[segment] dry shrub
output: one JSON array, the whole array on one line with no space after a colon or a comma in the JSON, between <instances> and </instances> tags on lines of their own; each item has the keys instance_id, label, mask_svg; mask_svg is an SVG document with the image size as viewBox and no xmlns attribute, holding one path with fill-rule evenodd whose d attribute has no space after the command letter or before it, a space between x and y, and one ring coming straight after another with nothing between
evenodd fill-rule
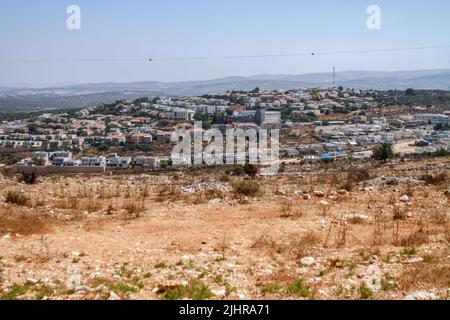
<instances>
[{"instance_id":1,"label":"dry shrub","mask_svg":"<svg viewBox=\"0 0 450 320\"><path fill-rule=\"evenodd\" d=\"M351 168L347 173L347 177L345 182L342 187L342 189L344 189L348 191L352 191L355 186L361 182L368 181L371 177L369 170L365 168Z\"/></svg>"},{"instance_id":2,"label":"dry shrub","mask_svg":"<svg viewBox=\"0 0 450 320\"><path fill-rule=\"evenodd\" d=\"M91 213L99 211L101 209L101 205L99 201L95 199L89 198L87 203L86 206L86 210Z\"/></svg>"},{"instance_id":3,"label":"dry shrub","mask_svg":"<svg viewBox=\"0 0 450 320\"><path fill-rule=\"evenodd\" d=\"M404 188L403 194L406 195L411 198L412 197L414 196L414 187L412 183L408 182L405 189Z\"/></svg>"},{"instance_id":4,"label":"dry shrub","mask_svg":"<svg viewBox=\"0 0 450 320\"><path fill-rule=\"evenodd\" d=\"M189 204L192 204L197 205L206 203L212 200L213 199L219 198L221 199L225 198L225 194L221 191L217 190L201 190L203 191L198 191L193 194L192 196L188 197L186 197L185 202Z\"/></svg>"},{"instance_id":5,"label":"dry shrub","mask_svg":"<svg viewBox=\"0 0 450 320\"><path fill-rule=\"evenodd\" d=\"M425 174L420 177L420 180L424 181L426 185L438 185L442 184L446 182L448 177L446 172L441 172L435 175L429 174Z\"/></svg>"},{"instance_id":6,"label":"dry shrub","mask_svg":"<svg viewBox=\"0 0 450 320\"><path fill-rule=\"evenodd\" d=\"M407 208L403 208L397 205L394 205L393 212L393 219L394 221L401 220L405 220L407 216Z\"/></svg>"},{"instance_id":7,"label":"dry shrub","mask_svg":"<svg viewBox=\"0 0 450 320\"><path fill-rule=\"evenodd\" d=\"M230 182L230 178L229 175L225 174L224 174L220 176L218 180L221 182L228 183L226 182Z\"/></svg>"},{"instance_id":8,"label":"dry shrub","mask_svg":"<svg viewBox=\"0 0 450 320\"><path fill-rule=\"evenodd\" d=\"M445 226L449 221L449 215L450 211L448 209L440 210L442 211L435 209L431 214L431 219L433 223L437 225L441 225Z\"/></svg>"},{"instance_id":9,"label":"dry shrub","mask_svg":"<svg viewBox=\"0 0 450 320\"><path fill-rule=\"evenodd\" d=\"M114 206L112 202L110 202L106 210L106 214L105 212L106 215L111 215L116 212L116 208Z\"/></svg>"},{"instance_id":10,"label":"dry shrub","mask_svg":"<svg viewBox=\"0 0 450 320\"><path fill-rule=\"evenodd\" d=\"M237 183L233 185L234 192L239 195L250 196L257 196L262 194L262 190L260 185L257 182L248 180L244 180L242 181Z\"/></svg>"},{"instance_id":11,"label":"dry shrub","mask_svg":"<svg viewBox=\"0 0 450 320\"><path fill-rule=\"evenodd\" d=\"M25 195L24 193L16 191L8 190L5 196L5 202L9 204L21 206L25 206L29 204L30 202L30 198Z\"/></svg>"},{"instance_id":12,"label":"dry shrub","mask_svg":"<svg viewBox=\"0 0 450 320\"><path fill-rule=\"evenodd\" d=\"M401 238L399 244L404 247L410 247L419 246L425 244L429 242L429 238L427 232L423 231L424 227L420 226L418 230L413 230L408 236Z\"/></svg>"},{"instance_id":13,"label":"dry shrub","mask_svg":"<svg viewBox=\"0 0 450 320\"><path fill-rule=\"evenodd\" d=\"M252 164L248 164L248 163L244 165L243 169L245 174L252 178L253 179L255 178L259 171L259 170L258 166Z\"/></svg>"},{"instance_id":14,"label":"dry shrub","mask_svg":"<svg viewBox=\"0 0 450 320\"><path fill-rule=\"evenodd\" d=\"M322 239L321 238L318 234L313 231L308 231L308 232L304 234L299 236L297 235L293 236L290 242L290 246L294 255L299 258L308 255L311 249L316 246L320 244Z\"/></svg>"},{"instance_id":15,"label":"dry shrub","mask_svg":"<svg viewBox=\"0 0 450 320\"><path fill-rule=\"evenodd\" d=\"M143 211L144 212L145 210L145 205L143 201L139 202L138 200L131 200L124 206L125 212L125 219L135 219L140 217Z\"/></svg>"},{"instance_id":16,"label":"dry shrub","mask_svg":"<svg viewBox=\"0 0 450 320\"><path fill-rule=\"evenodd\" d=\"M175 185L171 184L169 185L163 185L159 187L158 192L156 197L156 201L159 202L172 201L179 200L181 197L181 193L177 190Z\"/></svg>"},{"instance_id":17,"label":"dry shrub","mask_svg":"<svg viewBox=\"0 0 450 320\"><path fill-rule=\"evenodd\" d=\"M255 241L250 248L254 249L267 250L268 252L272 252L281 253L286 249L283 245L277 243L271 236L267 234L263 234L257 239Z\"/></svg>"},{"instance_id":18,"label":"dry shrub","mask_svg":"<svg viewBox=\"0 0 450 320\"><path fill-rule=\"evenodd\" d=\"M0 234L18 234L22 235L43 234L48 232L48 225L36 216L29 214L11 215L0 214Z\"/></svg>"},{"instance_id":19,"label":"dry shrub","mask_svg":"<svg viewBox=\"0 0 450 320\"><path fill-rule=\"evenodd\" d=\"M148 197L149 197L150 193L150 185L147 183L145 183L141 191L141 196L144 200L145 199Z\"/></svg>"},{"instance_id":20,"label":"dry shrub","mask_svg":"<svg viewBox=\"0 0 450 320\"><path fill-rule=\"evenodd\" d=\"M59 201L57 205L57 208L64 209L72 209L74 210L79 208L79 199L75 197L68 197L64 199Z\"/></svg>"},{"instance_id":21,"label":"dry shrub","mask_svg":"<svg viewBox=\"0 0 450 320\"><path fill-rule=\"evenodd\" d=\"M414 288L418 288L422 289L427 288L446 288L450 287L450 268L446 265L424 264L407 269L402 274L399 278L398 283L400 290L410 290Z\"/></svg>"},{"instance_id":22,"label":"dry shrub","mask_svg":"<svg viewBox=\"0 0 450 320\"><path fill-rule=\"evenodd\" d=\"M355 188L355 184L354 183L351 179L347 179L345 183L341 186L341 188L349 192L350 192Z\"/></svg>"},{"instance_id":23,"label":"dry shrub","mask_svg":"<svg viewBox=\"0 0 450 320\"><path fill-rule=\"evenodd\" d=\"M287 202L283 202L280 207L281 215L282 218L290 218L297 219L301 217L302 217L303 214L299 208L295 206L293 202L291 201L285 201Z\"/></svg>"}]
</instances>

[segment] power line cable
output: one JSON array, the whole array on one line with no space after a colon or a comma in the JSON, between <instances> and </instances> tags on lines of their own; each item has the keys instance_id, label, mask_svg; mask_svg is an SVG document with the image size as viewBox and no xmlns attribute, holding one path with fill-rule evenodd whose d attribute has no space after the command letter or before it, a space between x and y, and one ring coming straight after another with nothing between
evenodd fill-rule
<instances>
[{"instance_id":1,"label":"power line cable","mask_svg":"<svg viewBox=\"0 0 450 320\"><path fill-rule=\"evenodd\" d=\"M173 57L139 58L124 58L120 59L114 58L90 59L0 59L0 63L79 63L90 63L111 62L115 62L119 63L124 62L139 62L178 61L207 60L217 60L240 59L269 58L288 57L311 56L330 55L353 54L381 53L388 52L416 51L420 50L441 49L450 48L450 45L438 45L436 46L406 47L400 48L367 49L363 50L326 51L317 51L297 53L272 54L250 55L211 56L183 57Z\"/></svg>"}]
</instances>

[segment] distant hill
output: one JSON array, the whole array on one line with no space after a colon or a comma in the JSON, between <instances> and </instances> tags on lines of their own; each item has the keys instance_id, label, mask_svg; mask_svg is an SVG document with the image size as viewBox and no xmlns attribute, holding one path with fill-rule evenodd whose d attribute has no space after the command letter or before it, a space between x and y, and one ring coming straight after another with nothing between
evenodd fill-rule
<instances>
[{"instance_id":1,"label":"distant hill","mask_svg":"<svg viewBox=\"0 0 450 320\"><path fill-rule=\"evenodd\" d=\"M300 75L258 75L246 77L238 76L202 81L166 82L149 81L124 83L107 83L72 85L44 88L14 88L0 87L0 112L20 112L54 109L65 109L86 107L101 103L124 99L133 99L144 96L173 95L185 96L218 93L234 90L251 90L257 87L268 90L313 87L333 87L331 73L313 73ZM450 70L445 69L441 70L403 71L386 72L382 71L345 71L336 73L336 86L365 89L388 90L393 89L404 90L408 88L419 89L429 89L450 90Z\"/></svg>"}]
</instances>

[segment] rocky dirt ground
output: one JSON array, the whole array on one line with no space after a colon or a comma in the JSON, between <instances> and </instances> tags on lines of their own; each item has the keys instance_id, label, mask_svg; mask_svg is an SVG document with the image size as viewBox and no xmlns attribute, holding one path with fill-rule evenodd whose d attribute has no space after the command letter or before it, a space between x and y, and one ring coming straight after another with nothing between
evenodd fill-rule
<instances>
[{"instance_id":1,"label":"rocky dirt ground","mask_svg":"<svg viewBox=\"0 0 450 320\"><path fill-rule=\"evenodd\" d=\"M344 160L336 163L286 165L278 176L248 178L239 171L229 172L231 168L209 168L149 174L119 174L53 176L39 177L37 183L30 185L17 182L16 177L4 175L0 182L0 299L450 299L450 223L449 158L400 161L348 163Z\"/></svg>"}]
</instances>

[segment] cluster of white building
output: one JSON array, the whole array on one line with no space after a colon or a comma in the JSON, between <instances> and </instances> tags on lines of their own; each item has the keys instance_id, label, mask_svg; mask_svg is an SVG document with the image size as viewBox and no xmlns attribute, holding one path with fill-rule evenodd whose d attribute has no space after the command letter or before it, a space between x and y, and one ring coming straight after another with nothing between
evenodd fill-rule
<instances>
[{"instance_id":1,"label":"cluster of white building","mask_svg":"<svg viewBox=\"0 0 450 320\"><path fill-rule=\"evenodd\" d=\"M21 161L18 165L25 166L35 166L44 167L48 166L57 167L93 167L106 168L127 169L133 166L148 168L158 168L169 163L169 157L157 156L122 157L115 153L105 156L82 157L81 159L74 159L72 153L67 151L62 151L50 152L40 151L38 152L33 152L32 157Z\"/></svg>"}]
</instances>

